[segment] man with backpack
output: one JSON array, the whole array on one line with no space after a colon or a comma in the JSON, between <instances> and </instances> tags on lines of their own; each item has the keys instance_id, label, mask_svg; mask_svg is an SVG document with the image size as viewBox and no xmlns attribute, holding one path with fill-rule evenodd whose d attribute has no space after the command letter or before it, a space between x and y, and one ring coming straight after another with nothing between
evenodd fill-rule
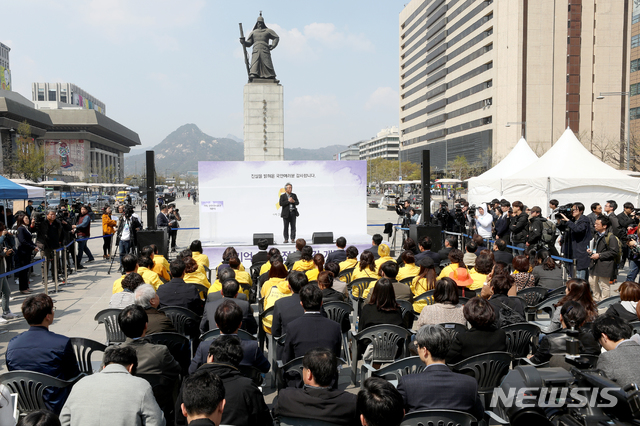
<instances>
[{"instance_id":1,"label":"man with backpack","mask_svg":"<svg viewBox=\"0 0 640 426\"><path fill-rule=\"evenodd\" d=\"M619 240L611 231L611 222L609 218L605 216L600 216L596 221L594 225L596 233L594 240L594 246L593 250L589 249L587 251L590 256L591 261L589 281L593 296L594 301L598 302L607 298L610 296L610 280L616 270L617 264L620 260L622 251Z\"/></svg>"},{"instance_id":2,"label":"man with backpack","mask_svg":"<svg viewBox=\"0 0 640 426\"><path fill-rule=\"evenodd\" d=\"M556 233L556 228L554 223L542 216L542 212L540 206L533 206L531 210L529 222L529 232L527 238L527 246L532 247L536 250L543 248L548 250L555 245Z\"/></svg>"}]
</instances>

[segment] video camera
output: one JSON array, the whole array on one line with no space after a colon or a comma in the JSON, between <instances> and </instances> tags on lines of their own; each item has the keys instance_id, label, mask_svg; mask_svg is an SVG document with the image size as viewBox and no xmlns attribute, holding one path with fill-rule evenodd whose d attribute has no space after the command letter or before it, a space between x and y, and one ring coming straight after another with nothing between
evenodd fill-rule
<instances>
[{"instance_id":1,"label":"video camera","mask_svg":"<svg viewBox=\"0 0 640 426\"><path fill-rule=\"evenodd\" d=\"M555 217L557 220L561 220L563 215L570 219L572 218L572 209L573 203L569 203L558 207L556 212Z\"/></svg>"},{"instance_id":2,"label":"video camera","mask_svg":"<svg viewBox=\"0 0 640 426\"><path fill-rule=\"evenodd\" d=\"M124 216L127 220L131 218L134 213L135 210L133 206L131 205L125 205L124 210Z\"/></svg>"}]
</instances>

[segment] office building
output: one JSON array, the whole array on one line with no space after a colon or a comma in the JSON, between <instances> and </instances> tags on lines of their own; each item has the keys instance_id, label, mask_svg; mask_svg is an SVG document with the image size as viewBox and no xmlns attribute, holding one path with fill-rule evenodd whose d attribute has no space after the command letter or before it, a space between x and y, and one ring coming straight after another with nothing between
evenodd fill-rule
<instances>
[{"instance_id":1,"label":"office building","mask_svg":"<svg viewBox=\"0 0 640 426\"><path fill-rule=\"evenodd\" d=\"M638 148L640 148L640 97L638 96L640 93L640 2L633 1L633 9L631 30L630 79L630 106L631 140L635 148L631 155L634 156L640 155ZM634 158L636 164L640 162L640 158Z\"/></svg>"},{"instance_id":2,"label":"office building","mask_svg":"<svg viewBox=\"0 0 640 426\"><path fill-rule=\"evenodd\" d=\"M458 156L465 156L470 163L479 162L488 168L506 156L524 134L532 148L541 156L569 126L589 149L598 141L614 141L619 148L628 115L625 98L612 96L597 100L601 92L626 92L629 87L631 1L559 0L525 0L509 1L477 0L412 0L404 8L399 18L400 70L400 135L402 143L402 159L420 163L422 149L430 149L432 166L442 169Z\"/></svg>"},{"instance_id":3,"label":"office building","mask_svg":"<svg viewBox=\"0 0 640 426\"><path fill-rule=\"evenodd\" d=\"M37 109L58 109L77 108L92 109L97 111L102 114L106 114L106 108L105 104L93 96L77 86L69 83L32 83L32 99Z\"/></svg>"},{"instance_id":4,"label":"office building","mask_svg":"<svg viewBox=\"0 0 640 426\"><path fill-rule=\"evenodd\" d=\"M0 42L0 90L11 90L11 82L10 65L9 56L10 48L4 44Z\"/></svg>"},{"instance_id":5,"label":"office building","mask_svg":"<svg viewBox=\"0 0 640 426\"><path fill-rule=\"evenodd\" d=\"M377 158L382 158L390 160L398 160L399 144L399 134L397 126L393 126L382 130L374 137L369 140L359 142L359 160L365 160Z\"/></svg>"},{"instance_id":6,"label":"office building","mask_svg":"<svg viewBox=\"0 0 640 426\"><path fill-rule=\"evenodd\" d=\"M349 145L347 149L341 152L334 155L334 160L340 161L359 160L360 158L360 153L359 146L362 141Z\"/></svg>"}]
</instances>

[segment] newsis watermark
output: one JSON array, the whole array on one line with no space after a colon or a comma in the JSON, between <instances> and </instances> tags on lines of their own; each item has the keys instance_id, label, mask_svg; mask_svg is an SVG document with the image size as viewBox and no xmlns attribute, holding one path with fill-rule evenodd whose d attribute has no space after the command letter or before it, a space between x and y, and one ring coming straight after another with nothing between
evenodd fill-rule
<instances>
[{"instance_id":1,"label":"newsis watermark","mask_svg":"<svg viewBox=\"0 0 640 426\"><path fill-rule=\"evenodd\" d=\"M507 395L502 388L495 388L490 403L490 407L494 408L498 406L499 401L504 408L530 408L534 407L549 408L560 408L565 406L569 408L583 408L587 406L594 408L607 408L616 406L617 398L611 394L620 391L620 388L602 388L576 387L572 388L564 387L541 388L535 387L525 387L517 390L514 388L510 388ZM567 404L568 398L570 402Z\"/></svg>"}]
</instances>

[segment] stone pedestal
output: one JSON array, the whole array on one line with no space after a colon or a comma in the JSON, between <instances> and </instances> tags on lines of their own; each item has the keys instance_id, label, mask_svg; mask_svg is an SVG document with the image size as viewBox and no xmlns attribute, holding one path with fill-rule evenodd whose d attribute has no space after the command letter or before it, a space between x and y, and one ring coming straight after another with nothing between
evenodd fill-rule
<instances>
[{"instance_id":1,"label":"stone pedestal","mask_svg":"<svg viewBox=\"0 0 640 426\"><path fill-rule=\"evenodd\" d=\"M255 79L244 86L244 161L284 161L284 105L283 86L271 80Z\"/></svg>"}]
</instances>

